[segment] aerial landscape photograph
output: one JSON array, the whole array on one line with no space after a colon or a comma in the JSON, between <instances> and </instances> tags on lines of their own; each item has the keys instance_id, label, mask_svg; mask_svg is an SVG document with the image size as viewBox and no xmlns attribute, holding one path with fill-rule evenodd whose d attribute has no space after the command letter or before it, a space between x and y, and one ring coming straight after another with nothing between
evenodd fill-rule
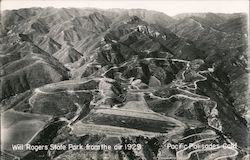
<instances>
[{"instance_id":1,"label":"aerial landscape photograph","mask_svg":"<svg viewBox=\"0 0 250 160\"><path fill-rule=\"evenodd\" d=\"M181 0L176 1L166 0L157 1L143 0L130 1L122 0L118 1L106 0L101 1L75 0L1 0L0 45L0 97L1 119L1 160L250 160L250 132L249 51L249 0L226 0L222 1L206 0L201 1Z\"/></svg>"}]
</instances>

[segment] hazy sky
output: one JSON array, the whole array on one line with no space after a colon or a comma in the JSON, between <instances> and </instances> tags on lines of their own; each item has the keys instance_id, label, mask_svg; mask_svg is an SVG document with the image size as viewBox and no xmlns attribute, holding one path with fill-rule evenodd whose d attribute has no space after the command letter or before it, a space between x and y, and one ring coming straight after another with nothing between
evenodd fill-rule
<instances>
[{"instance_id":1,"label":"hazy sky","mask_svg":"<svg viewBox=\"0 0 250 160\"><path fill-rule=\"evenodd\" d=\"M113 1L107 0L94 0L90 1L86 0L1 0L1 9L3 10L10 9L14 9L34 7L47 7L52 6L58 8L66 7L82 8L89 7L106 9L111 8L124 8L128 9L135 8L139 8L159 11L163 12L171 16L175 15L179 13L198 12L234 13L235 12L249 12L249 1L247 0L188 0L160 0L156 1L148 0L111 0Z\"/></svg>"}]
</instances>

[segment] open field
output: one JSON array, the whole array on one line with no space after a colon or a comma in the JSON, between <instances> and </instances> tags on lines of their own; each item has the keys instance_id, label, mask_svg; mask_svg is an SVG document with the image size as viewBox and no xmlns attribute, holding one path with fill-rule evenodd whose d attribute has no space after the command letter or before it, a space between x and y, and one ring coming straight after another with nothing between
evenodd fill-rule
<instances>
[{"instance_id":1,"label":"open field","mask_svg":"<svg viewBox=\"0 0 250 160\"><path fill-rule=\"evenodd\" d=\"M171 134L174 132L179 132L184 130L185 126L180 122L172 118L168 117L152 112L144 112L122 109L116 109L100 108L93 111L86 117L72 126L73 128L73 133L77 135L81 135L89 133L93 134L97 134L118 135L123 135L127 136L132 135L136 136L141 135L149 136L150 137L160 135L166 135Z\"/></svg>"},{"instance_id":2,"label":"open field","mask_svg":"<svg viewBox=\"0 0 250 160\"><path fill-rule=\"evenodd\" d=\"M4 112L1 117L2 125L1 137L2 149L7 151L9 152L13 152L12 147L12 145L17 144L25 144L31 142L34 137L41 131L43 130L43 129L51 119L51 117L49 116L19 112L13 110L9 110L5 112ZM21 151L19 152L15 151L15 154L21 155L24 153Z\"/></svg>"}]
</instances>

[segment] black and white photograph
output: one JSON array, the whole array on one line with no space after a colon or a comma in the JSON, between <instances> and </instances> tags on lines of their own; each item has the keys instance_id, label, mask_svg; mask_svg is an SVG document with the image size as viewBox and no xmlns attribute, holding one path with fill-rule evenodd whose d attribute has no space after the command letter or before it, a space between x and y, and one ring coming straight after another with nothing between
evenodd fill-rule
<instances>
[{"instance_id":1,"label":"black and white photograph","mask_svg":"<svg viewBox=\"0 0 250 160\"><path fill-rule=\"evenodd\" d=\"M1 128L1 160L250 160L250 132L249 37L249 0L155 0L91 0L1 0L0 5L1 9L0 38L0 94Z\"/></svg>"}]
</instances>

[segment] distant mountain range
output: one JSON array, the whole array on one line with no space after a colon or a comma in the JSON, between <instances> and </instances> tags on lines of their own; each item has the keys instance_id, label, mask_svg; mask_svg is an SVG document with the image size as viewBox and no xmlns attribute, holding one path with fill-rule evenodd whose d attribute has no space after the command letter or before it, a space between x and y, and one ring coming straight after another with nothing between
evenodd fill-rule
<instances>
[{"instance_id":1,"label":"distant mountain range","mask_svg":"<svg viewBox=\"0 0 250 160\"><path fill-rule=\"evenodd\" d=\"M169 158L173 157L179 159L219 159L225 156L229 158L244 159L249 151L249 144L247 140L249 129L247 125L250 120L250 113L248 109L248 78L249 74L248 61L248 46L247 15L243 13L226 14L220 13L190 13L180 14L172 17L160 12L141 9L112 9L104 10L92 8L79 9L73 8L50 8L30 8L15 10L8 10L1 12L0 55L0 98L1 114L7 122L17 117L15 123L3 125L2 129L6 130L5 138L10 137L2 144L4 153L2 157L12 156L30 160L39 159L80 159L105 159L104 156L110 159L158 159L162 156ZM116 152L93 151L89 152L66 150L68 151L13 151L10 146L14 143L28 143L36 144L108 144L113 145L118 144L137 143L143 145L140 151L123 149ZM167 149L163 147L168 143L174 144L183 143L199 143L204 144L213 142L220 146L224 143L230 144L237 143L238 148L218 148L201 152L194 148L174 149ZM28 127L31 122L26 120L27 116L39 124L32 128ZM197 136L196 134L209 136L190 139L185 137ZM38 119L36 115L40 115L45 118ZM27 129L18 131L18 127ZM212 152L215 158L211 158ZM208 139L212 137L213 141Z\"/></svg>"}]
</instances>

